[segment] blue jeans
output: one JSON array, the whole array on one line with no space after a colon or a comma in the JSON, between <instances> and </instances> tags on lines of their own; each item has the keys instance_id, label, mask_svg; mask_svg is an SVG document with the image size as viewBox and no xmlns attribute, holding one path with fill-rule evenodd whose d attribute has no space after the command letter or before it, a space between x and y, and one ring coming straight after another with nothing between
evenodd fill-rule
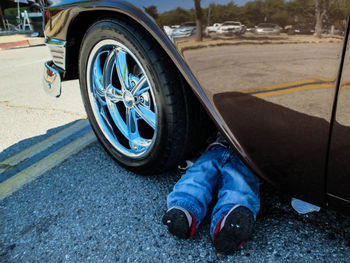
<instances>
[{"instance_id":1,"label":"blue jeans","mask_svg":"<svg viewBox=\"0 0 350 263\"><path fill-rule=\"evenodd\" d=\"M253 214L255 219L260 207L258 180L246 166L240 160L230 147L214 146L200 157L195 163L182 177L176 184L172 192L168 195L167 202L168 209L174 206L179 206L191 212L196 221L196 227L197 229L207 213L207 206L212 200L213 195L217 194L218 200L212 212L210 231L212 239L216 226L222 217L226 215L230 209L237 205L241 205L247 207Z\"/></svg>"}]
</instances>

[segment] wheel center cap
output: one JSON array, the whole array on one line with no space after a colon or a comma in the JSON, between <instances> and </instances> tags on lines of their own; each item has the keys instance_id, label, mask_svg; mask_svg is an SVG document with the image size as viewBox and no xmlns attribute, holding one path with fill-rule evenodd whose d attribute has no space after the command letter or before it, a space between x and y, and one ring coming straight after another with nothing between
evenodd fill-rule
<instances>
[{"instance_id":1,"label":"wheel center cap","mask_svg":"<svg viewBox=\"0 0 350 263\"><path fill-rule=\"evenodd\" d=\"M135 101L134 97L130 91L125 91L123 95L123 101L126 107L129 108L133 107L135 103Z\"/></svg>"}]
</instances>

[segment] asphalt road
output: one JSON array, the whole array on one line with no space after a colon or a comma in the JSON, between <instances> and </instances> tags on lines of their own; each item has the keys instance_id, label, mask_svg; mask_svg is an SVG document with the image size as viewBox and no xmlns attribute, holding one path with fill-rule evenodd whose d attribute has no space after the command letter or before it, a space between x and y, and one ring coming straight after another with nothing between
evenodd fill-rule
<instances>
[{"instance_id":1,"label":"asphalt road","mask_svg":"<svg viewBox=\"0 0 350 263\"><path fill-rule=\"evenodd\" d=\"M205 221L191 240L180 240L170 235L161 223L161 218L166 209L166 197L180 175L173 171L157 176L144 177L130 172L122 168L111 159L96 141L77 154L42 175L36 180L22 188L0 202L0 262L350 262L350 219L337 212L322 209L319 213L300 216L290 208L290 196L278 192L263 184L261 191L262 209L258 217L254 236L236 254L229 256L218 255L212 245L209 236L209 217ZM0 94L0 146L0 161L21 151L64 129L85 115L81 104L77 82L66 83L63 97L58 100L49 98L41 90L41 77L42 63L49 55L45 47L37 47L4 51L0 51L0 75L1 79Z\"/></svg>"}]
</instances>

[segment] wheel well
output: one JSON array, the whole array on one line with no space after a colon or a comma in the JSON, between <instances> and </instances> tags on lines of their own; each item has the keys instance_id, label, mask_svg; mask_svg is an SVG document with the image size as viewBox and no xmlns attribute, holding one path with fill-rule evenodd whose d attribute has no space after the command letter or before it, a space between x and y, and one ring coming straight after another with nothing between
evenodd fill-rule
<instances>
[{"instance_id":1,"label":"wheel well","mask_svg":"<svg viewBox=\"0 0 350 263\"><path fill-rule=\"evenodd\" d=\"M64 76L65 80L77 79L79 77L78 72L78 66L79 52L82 41L86 32L90 26L99 20L104 19L114 19L121 20L127 23L131 23L138 26L138 29L143 31L144 34L146 34L155 40L153 44L157 45L160 50L164 50L161 46L147 30L136 21L130 17L122 13L116 11L100 10L95 11L86 11L79 14L71 23L68 30L67 36L66 75Z\"/></svg>"},{"instance_id":2,"label":"wheel well","mask_svg":"<svg viewBox=\"0 0 350 263\"><path fill-rule=\"evenodd\" d=\"M79 68L78 64L80 47L86 31L87 31L90 26L99 20L106 18L107 19L116 19L121 20L127 23L132 23L138 27L138 30L142 30L144 34L146 34L154 40L154 44L161 50L164 51L164 55L169 58L169 63L172 63L176 69L177 68L174 62L170 58L163 48L145 28L136 21L125 14L113 11L108 11L105 10L101 11L88 11L81 13L72 21L67 34L67 55L65 80L76 79L79 77ZM198 110L197 114L199 123L203 123L205 127L203 130L207 131L208 134L216 130L215 125L202 105L194 93L189 84L178 69L178 73L181 78L189 100Z\"/></svg>"},{"instance_id":3,"label":"wheel well","mask_svg":"<svg viewBox=\"0 0 350 263\"><path fill-rule=\"evenodd\" d=\"M80 13L77 17L74 18L69 27L67 35L66 64L66 71L65 80L77 79L79 76L78 65L79 53L81 44L85 34L89 27L98 20L102 18L114 18L118 15L114 12L108 11L88 11ZM121 17L118 19L123 19L121 14Z\"/></svg>"}]
</instances>

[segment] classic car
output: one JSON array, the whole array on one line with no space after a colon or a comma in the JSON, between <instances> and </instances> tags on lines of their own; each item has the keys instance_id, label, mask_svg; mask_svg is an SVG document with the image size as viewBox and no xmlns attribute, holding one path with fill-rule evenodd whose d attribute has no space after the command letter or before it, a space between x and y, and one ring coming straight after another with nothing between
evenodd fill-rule
<instances>
[{"instance_id":1,"label":"classic car","mask_svg":"<svg viewBox=\"0 0 350 263\"><path fill-rule=\"evenodd\" d=\"M228 14L232 17L239 16L250 25L257 24L263 15L244 13L246 9L221 1L205 1L200 8L191 1L181 2L182 6L176 1L96 0L92 1L74 0L42 0L44 12L46 42L51 51L53 60L45 63L44 81L46 91L55 97L61 95L61 81L79 78L81 93L88 117L97 137L108 153L123 166L140 173L152 174L171 168L200 148L215 126L228 140L242 160L257 176L296 197L320 206L339 209L346 213L350 213L350 104L350 52L348 44L348 29L343 37L333 39L321 38L316 42L313 35L301 41L284 37L282 43L280 39L267 37L231 38L219 39L207 37L203 38L185 38L172 42L162 29L164 25L179 24L186 21L195 13L204 20L208 18L202 14L222 15L222 20L216 17L214 21L224 21ZM331 19L339 24L349 20L350 8L344 1L344 11ZM264 19L272 22L282 20L278 10L273 11ZM297 17L301 19L303 14L292 13L285 17ZM288 5L301 2L288 1ZM315 13L311 7L309 17ZM315 18L319 28L321 22Z\"/></svg>"}]
</instances>

